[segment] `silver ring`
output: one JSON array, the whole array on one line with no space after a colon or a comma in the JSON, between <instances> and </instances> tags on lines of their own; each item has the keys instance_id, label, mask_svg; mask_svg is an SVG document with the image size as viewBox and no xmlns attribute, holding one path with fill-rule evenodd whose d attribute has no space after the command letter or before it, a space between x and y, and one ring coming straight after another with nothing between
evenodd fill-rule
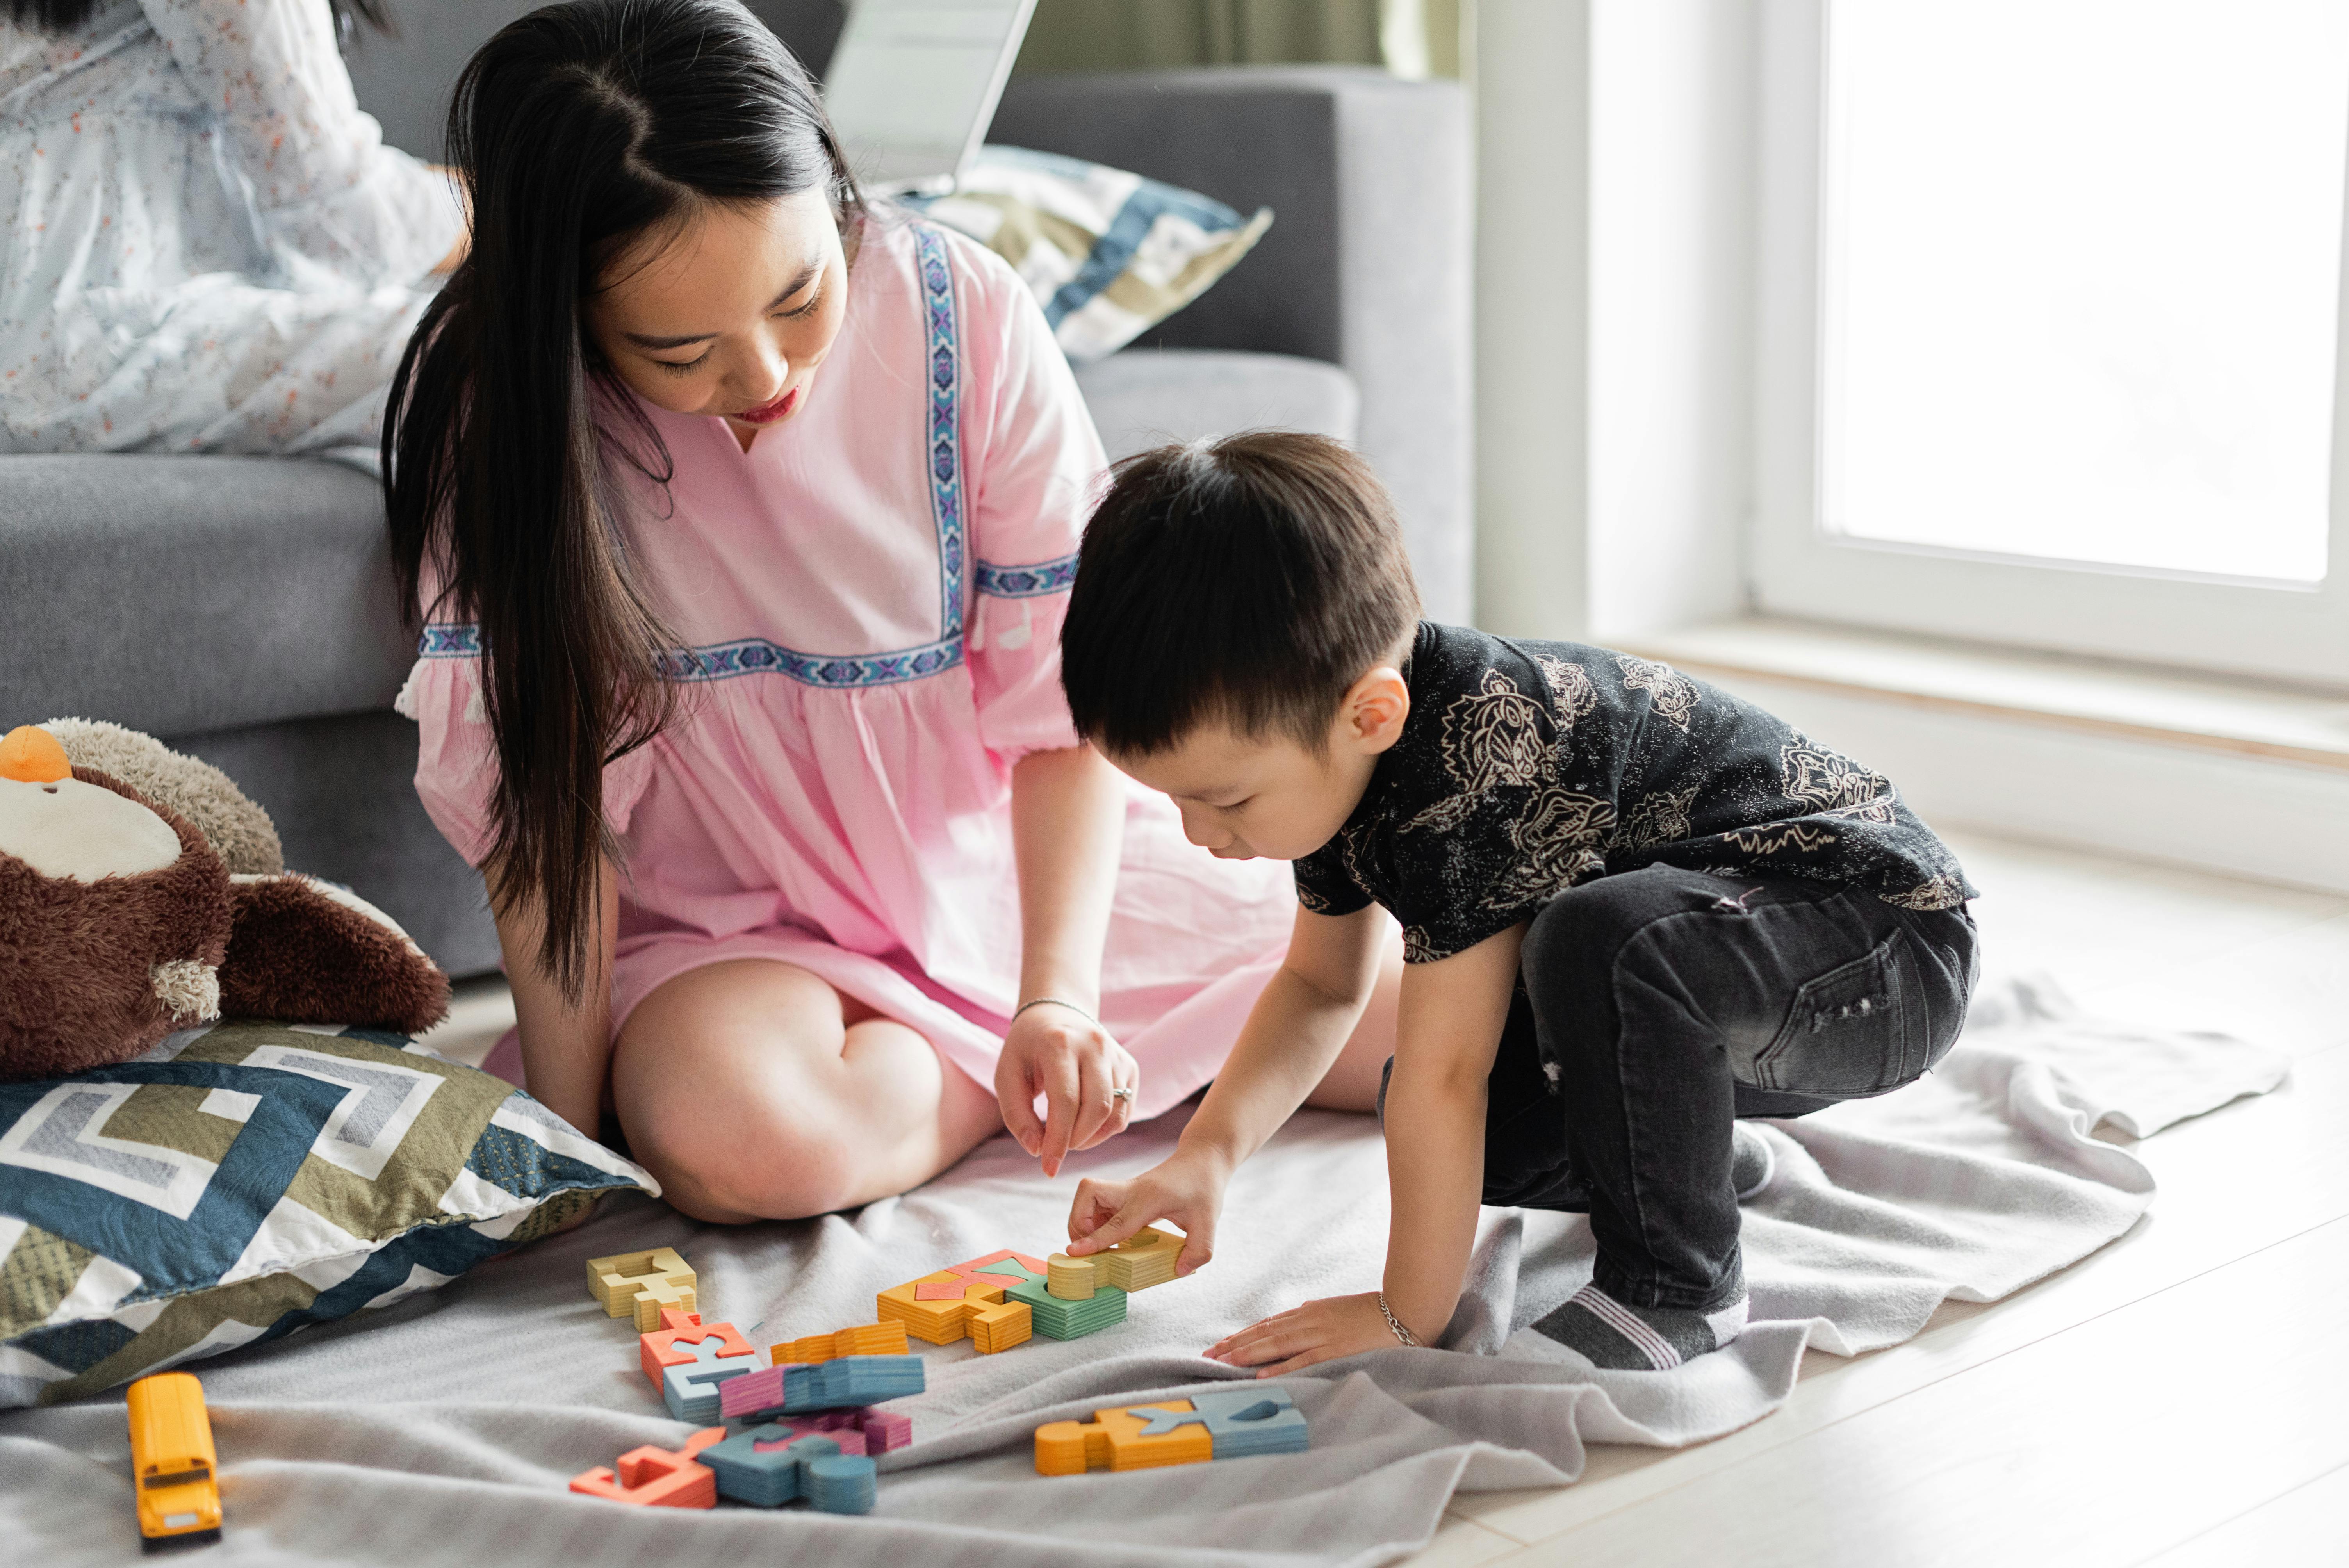
<instances>
[{"instance_id":1,"label":"silver ring","mask_svg":"<svg viewBox=\"0 0 2349 1568\"><path fill-rule=\"evenodd\" d=\"M1117 1088L1111 1091L1112 1099L1129 1101L1134 1100L1137 1091L1132 1088Z\"/></svg>"}]
</instances>

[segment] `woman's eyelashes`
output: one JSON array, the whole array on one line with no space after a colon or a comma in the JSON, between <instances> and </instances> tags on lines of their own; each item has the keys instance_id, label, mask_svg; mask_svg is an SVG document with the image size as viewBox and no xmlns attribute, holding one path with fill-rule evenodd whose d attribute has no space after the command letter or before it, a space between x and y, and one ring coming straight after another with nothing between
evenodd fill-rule
<instances>
[{"instance_id":1,"label":"woman's eyelashes","mask_svg":"<svg viewBox=\"0 0 2349 1568\"><path fill-rule=\"evenodd\" d=\"M711 358L713 350L706 349L698 356L690 361L676 362L655 359L651 362L668 374L687 377L704 367ZM823 295L819 292L799 306L773 313L779 318L794 320L803 318L814 313L823 303Z\"/></svg>"}]
</instances>

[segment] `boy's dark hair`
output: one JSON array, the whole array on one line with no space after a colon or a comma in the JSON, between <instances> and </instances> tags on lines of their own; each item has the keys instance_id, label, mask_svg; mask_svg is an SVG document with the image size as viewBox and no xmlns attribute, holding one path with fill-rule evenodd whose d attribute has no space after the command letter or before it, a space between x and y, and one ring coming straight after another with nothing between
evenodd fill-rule
<instances>
[{"instance_id":1,"label":"boy's dark hair","mask_svg":"<svg viewBox=\"0 0 2349 1568\"><path fill-rule=\"evenodd\" d=\"M1124 459L1086 530L1062 636L1062 681L1078 733L1108 753L1149 754L1174 746L1201 723L1220 720L1244 738L1285 734L1319 753L1343 694L1366 671L1405 642L1420 616L1420 600L1392 500L1366 462L1338 441L1299 432L1254 431L1206 442L1164 447Z\"/></svg>"}]
</instances>

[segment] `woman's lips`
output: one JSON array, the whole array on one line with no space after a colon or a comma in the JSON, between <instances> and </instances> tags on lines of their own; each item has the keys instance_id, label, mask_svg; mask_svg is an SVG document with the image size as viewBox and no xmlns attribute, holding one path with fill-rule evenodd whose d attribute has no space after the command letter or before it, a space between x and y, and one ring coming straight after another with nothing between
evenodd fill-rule
<instances>
[{"instance_id":1,"label":"woman's lips","mask_svg":"<svg viewBox=\"0 0 2349 1568\"><path fill-rule=\"evenodd\" d=\"M774 422L787 416L795 408L800 399L802 388L794 387L772 403L742 413L735 417L745 422L754 424L765 424Z\"/></svg>"}]
</instances>

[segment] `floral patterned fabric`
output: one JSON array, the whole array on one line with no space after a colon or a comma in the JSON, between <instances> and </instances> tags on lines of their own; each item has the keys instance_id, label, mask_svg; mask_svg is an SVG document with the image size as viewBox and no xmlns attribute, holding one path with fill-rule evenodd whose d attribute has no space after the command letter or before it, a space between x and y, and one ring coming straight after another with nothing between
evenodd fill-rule
<instances>
[{"instance_id":1,"label":"floral patterned fabric","mask_svg":"<svg viewBox=\"0 0 2349 1568\"><path fill-rule=\"evenodd\" d=\"M1463 628L1422 624L1407 668L1413 707L1400 740L1381 757L1363 799L1332 841L1294 864L1299 898L1311 911L1343 915L1376 901L1403 923L1408 961L1431 962L1459 953L1527 918L1554 893L1591 878L1661 863L1723 876L1792 875L1868 892L1901 908L1953 908L1975 894L1953 855L1902 802L1889 779L1810 740L1765 711L1661 664L1574 643L1508 641Z\"/></svg>"},{"instance_id":2,"label":"floral patterned fabric","mask_svg":"<svg viewBox=\"0 0 2349 1568\"><path fill-rule=\"evenodd\" d=\"M0 451L192 450L297 452L375 440L396 360L431 293L430 273L464 232L462 207L448 181L414 158L382 144L377 122L358 109L325 0L104 0L82 26L54 35L0 20L0 204L9 239L0 267Z\"/></svg>"}]
</instances>

